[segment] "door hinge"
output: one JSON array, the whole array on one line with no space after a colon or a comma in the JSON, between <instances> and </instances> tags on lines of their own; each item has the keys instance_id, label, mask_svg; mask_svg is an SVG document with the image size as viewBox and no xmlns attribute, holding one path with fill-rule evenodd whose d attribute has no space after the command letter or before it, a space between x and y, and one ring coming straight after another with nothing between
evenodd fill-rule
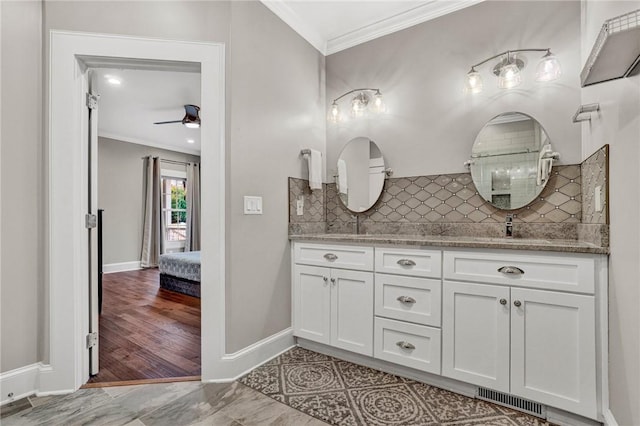
<instances>
[{"instance_id":1,"label":"door hinge","mask_svg":"<svg viewBox=\"0 0 640 426\"><path fill-rule=\"evenodd\" d=\"M97 225L97 216L94 214L86 214L85 217L85 226L87 229L91 229L96 227Z\"/></svg>"},{"instance_id":2,"label":"door hinge","mask_svg":"<svg viewBox=\"0 0 640 426\"><path fill-rule=\"evenodd\" d=\"M86 335L86 348L89 349L95 346L98 342L98 333L96 332L92 332Z\"/></svg>"},{"instance_id":3,"label":"door hinge","mask_svg":"<svg viewBox=\"0 0 640 426\"><path fill-rule=\"evenodd\" d=\"M100 98L100 95L96 94L88 93L86 93L86 106L90 109L92 110L97 108L98 106L98 102Z\"/></svg>"}]
</instances>

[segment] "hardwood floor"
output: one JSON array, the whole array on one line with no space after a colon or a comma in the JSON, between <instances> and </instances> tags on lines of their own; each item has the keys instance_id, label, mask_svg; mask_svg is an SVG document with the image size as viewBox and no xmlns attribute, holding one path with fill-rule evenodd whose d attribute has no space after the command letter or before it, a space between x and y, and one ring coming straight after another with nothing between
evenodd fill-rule
<instances>
[{"instance_id":1,"label":"hardwood floor","mask_svg":"<svg viewBox=\"0 0 640 426\"><path fill-rule=\"evenodd\" d=\"M100 373L90 379L88 383L96 383L195 376L201 375L200 313L200 299L159 288L159 274L157 269L143 270L105 274L103 280L103 304L99 330L99 343Z\"/></svg>"}]
</instances>

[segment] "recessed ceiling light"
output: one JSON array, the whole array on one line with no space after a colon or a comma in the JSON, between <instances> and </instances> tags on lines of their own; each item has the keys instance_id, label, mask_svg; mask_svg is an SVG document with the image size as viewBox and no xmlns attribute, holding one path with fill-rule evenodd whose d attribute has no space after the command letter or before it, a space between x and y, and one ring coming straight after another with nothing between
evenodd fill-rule
<instances>
[{"instance_id":1,"label":"recessed ceiling light","mask_svg":"<svg viewBox=\"0 0 640 426\"><path fill-rule=\"evenodd\" d=\"M113 85L119 85L121 84L121 80L117 78L113 77L111 77L107 79L108 83L112 84Z\"/></svg>"},{"instance_id":2,"label":"recessed ceiling light","mask_svg":"<svg viewBox=\"0 0 640 426\"><path fill-rule=\"evenodd\" d=\"M187 139L187 141L190 145L191 144L195 143L194 139Z\"/></svg>"}]
</instances>

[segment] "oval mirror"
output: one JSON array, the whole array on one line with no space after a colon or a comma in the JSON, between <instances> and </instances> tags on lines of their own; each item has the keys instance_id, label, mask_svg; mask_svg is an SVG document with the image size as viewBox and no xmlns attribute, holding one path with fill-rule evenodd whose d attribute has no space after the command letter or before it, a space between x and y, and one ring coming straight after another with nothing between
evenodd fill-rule
<instances>
[{"instance_id":1,"label":"oval mirror","mask_svg":"<svg viewBox=\"0 0 640 426\"><path fill-rule=\"evenodd\" d=\"M477 136L473 145L470 166L471 175L478 192L487 202L500 209L511 210L523 207L535 200L544 188L550 175L553 159L558 158L558 154L552 151L548 134L537 120L526 114L518 112L509 112L494 117L483 127Z\"/></svg>"},{"instance_id":2,"label":"oval mirror","mask_svg":"<svg viewBox=\"0 0 640 426\"><path fill-rule=\"evenodd\" d=\"M337 162L336 188L340 199L347 209L356 213L363 212L369 209L376 203L383 189L385 177L385 164L381 151L375 143L366 137L358 137L349 141L343 149Z\"/></svg>"}]
</instances>

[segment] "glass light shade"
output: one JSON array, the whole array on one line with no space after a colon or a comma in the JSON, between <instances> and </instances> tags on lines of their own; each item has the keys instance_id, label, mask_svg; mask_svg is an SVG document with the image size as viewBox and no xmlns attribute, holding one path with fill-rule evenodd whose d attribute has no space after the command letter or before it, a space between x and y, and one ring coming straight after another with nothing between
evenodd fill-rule
<instances>
[{"instance_id":1,"label":"glass light shade","mask_svg":"<svg viewBox=\"0 0 640 426\"><path fill-rule=\"evenodd\" d=\"M374 112L379 113L385 112L385 107L381 93L377 92L374 96L373 102L371 107Z\"/></svg>"},{"instance_id":2,"label":"glass light shade","mask_svg":"<svg viewBox=\"0 0 640 426\"><path fill-rule=\"evenodd\" d=\"M200 123L194 122L185 122L184 125L188 128L198 128L200 127Z\"/></svg>"},{"instance_id":3,"label":"glass light shade","mask_svg":"<svg viewBox=\"0 0 640 426\"><path fill-rule=\"evenodd\" d=\"M338 105L334 102L331 107L330 111L329 112L328 119L330 122L337 123L339 120L340 113Z\"/></svg>"},{"instance_id":4,"label":"glass light shade","mask_svg":"<svg viewBox=\"0 0 640 426\"><path fill-rule=\"evenodd\" d=\"M562 73L561 66L559 61L556 56L549 52L544 56L542 57L537 66L535 79L539 82L546 82L555 80L560 77Z\"/></svg>"},{"instance_id":5,"label":"glass light shade","mask_svg":"<svg viewBox=\"0 0 640 426\"><path fill-rule=\"evenodd\" d=\"M482 79L480 75L477 71L473 70L467 74L467 77L465 83L465 91L468 93L480 93L483 89L483 83Z\"/></svg>"},{"instance_id":6,"label":"glass light shade","mask_svg":"<svg viewBox=\"0 0 640 426\"><path fill-rule=\"evenodd\" d=\"M499 80L498 84L499 88L504 89L509 89L518 86L521 82L521 75L520 70L516 64L512 62L507 64L502 67L499 76Z\"/></svg>"},{"instance_id":7,"label":"glass light shade","mask_svg":"<svg viewBox=\"0 0 640 426\"><path fill-rule=\"evenodd\" d=\"M358 97L355 97L352 101L352 103L351 112L354 117L358 117L363 115L364 110L366 106Z\"/></svg>"}]
</instances>

